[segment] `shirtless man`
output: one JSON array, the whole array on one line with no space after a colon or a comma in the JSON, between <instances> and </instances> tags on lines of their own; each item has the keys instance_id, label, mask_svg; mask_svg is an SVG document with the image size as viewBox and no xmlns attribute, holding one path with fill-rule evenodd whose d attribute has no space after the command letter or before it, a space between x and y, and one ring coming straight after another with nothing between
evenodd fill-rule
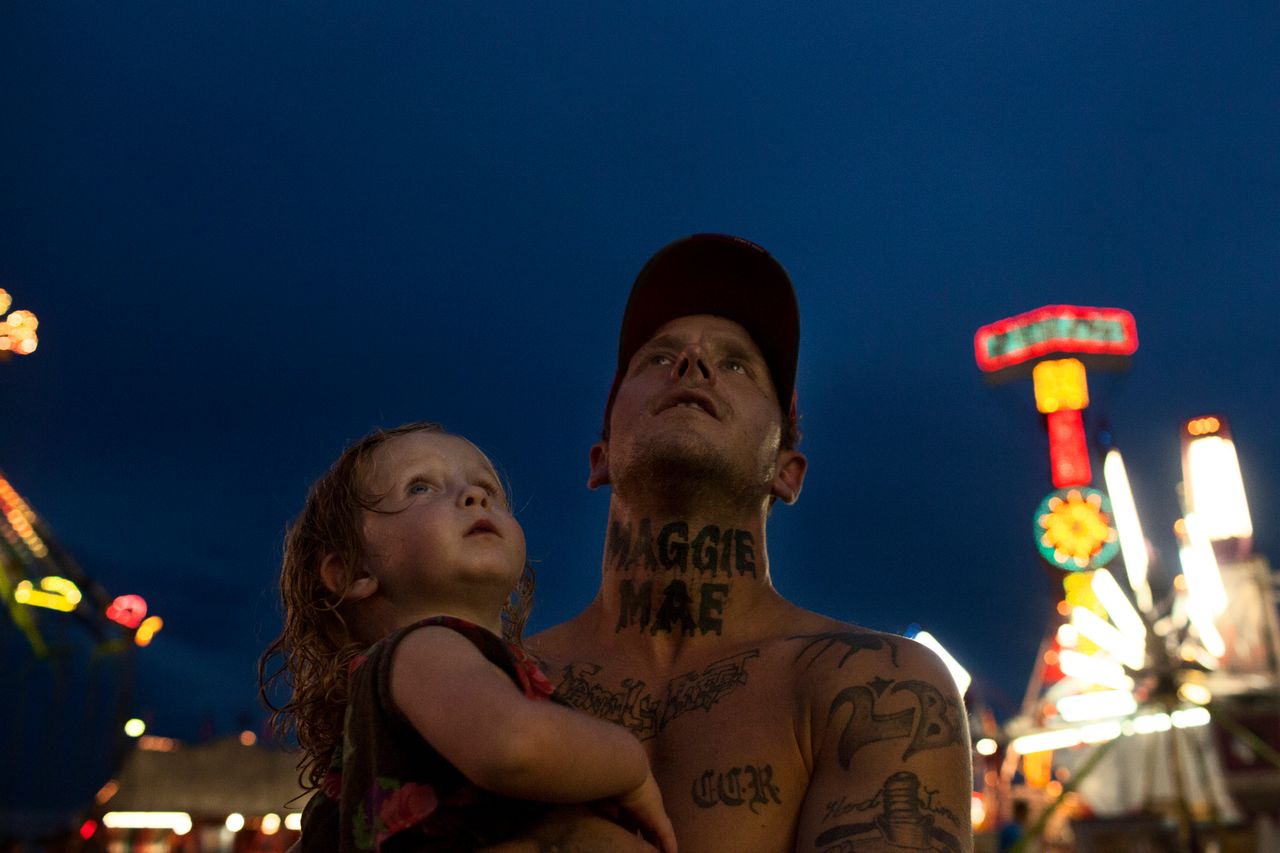
<instances>
[{"instance_id":1,"label":"shirtless man","mask_svg":"<svg viewBox=\"0 0 1280 853\"><path fill-rule=\"evenodd\" d=\"M808 463L798 450L794 387L800 323L787 273L766 251L744 240L719 235L700 235L673 243L656 254L636 278L623 320L616 378L605 410L604 438L590 449L589 487L612 487L599 593L582 614L530 640L564 702L629 728L647 748L683 853L845 853L892 850L970 851L970 746L964 709L951 675L933 653L910 640L840 622L788 603L773 587L764 529L774 501L796 502ZM786 572L845 572L850 566L799 566L783 562ZM623 849L602 841L583 850Z\"/></svg>"}]
</instances>

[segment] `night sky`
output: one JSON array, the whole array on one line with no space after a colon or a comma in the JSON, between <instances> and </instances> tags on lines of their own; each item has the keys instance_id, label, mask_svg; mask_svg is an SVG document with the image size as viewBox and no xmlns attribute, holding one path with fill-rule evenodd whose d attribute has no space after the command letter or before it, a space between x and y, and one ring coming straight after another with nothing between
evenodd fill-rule
<instances>
[{"instance_id":1,"label":"night sky","mask_svg":"<svg viewBox=\"0 0 1280 853\"><path fill-rule=\"evenodd\" d=\"M283 532L312 481L348 442L376 426L429 418L477 441L507 472L540 578L532 627L553 625L588 603L597 585L608 494L585 489L587 449L597 436L628 285L652 251L686 233L724 230L762 243L789 269L797 287L803 328L798 387L810 472L799 504L777 509L767 532L776 586L803 606L892 632L918 622L941 639L977 676L976 693L1005 718L1018 706L1055 596L1031 542L1032 511L1050 488L1046 440L1028 382L989 389L973 361L972 334L981 325L1052 302L1123 307L1135 314L1141 345L1127 374L1090 373L1089 429L1107 421L1126 458L1144 524L1163 560L1158 590L1173 567L1181 418L1225 412L1235 433L1261 551L1278 558L1280 311L1280 8L1275 3L891 3L345 4L288 2L8 4L0 17L0 284L41 320L38 352L0 365L0 466L91 575L113 593L140 592L167 625L140 660L135 706L157 733L194 738L206 718L222 733L261 713L255 697L255 658L280 626L274 587Z\"/></svg>"}]
</instances>

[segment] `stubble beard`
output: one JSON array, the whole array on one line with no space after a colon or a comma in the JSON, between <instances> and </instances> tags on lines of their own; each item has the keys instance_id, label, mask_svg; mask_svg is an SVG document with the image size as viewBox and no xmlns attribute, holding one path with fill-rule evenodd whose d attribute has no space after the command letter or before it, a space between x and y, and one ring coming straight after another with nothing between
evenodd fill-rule
<instances>
[{"instance_id":1,"label":"stubble beard","mask_svg":"<svg viewBox=\"0 0 1280 853\"><path fill-rule=\"evenodd\" d=\"M772 463L765 460L777 458L763 453L757 459L737 460L705 439L690 434L676 440L652 438L634 448L630 458L611 474L613 488L617 496L633 506L644 506L650 512L677 517L702 517L726 514L735 517L757 512L768 493L774 472Z\"/></svg>"}]
</instances>

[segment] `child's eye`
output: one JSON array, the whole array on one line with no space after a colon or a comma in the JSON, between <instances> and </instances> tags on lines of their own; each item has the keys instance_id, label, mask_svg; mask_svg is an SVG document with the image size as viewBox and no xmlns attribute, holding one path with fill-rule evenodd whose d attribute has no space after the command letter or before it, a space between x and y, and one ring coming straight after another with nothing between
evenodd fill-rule
<instances>
[{"instance_id":1,"label":"child's eye","mask_svg":"<svg viewBox=\"0 0 1280 853\"><path fill-rule=\"evenodd\" d=\"M428 494L435 491L436 487L432 484L422 481L413 481L407 488L407 494L411 495Z\"/></svg>"}]
</instances>

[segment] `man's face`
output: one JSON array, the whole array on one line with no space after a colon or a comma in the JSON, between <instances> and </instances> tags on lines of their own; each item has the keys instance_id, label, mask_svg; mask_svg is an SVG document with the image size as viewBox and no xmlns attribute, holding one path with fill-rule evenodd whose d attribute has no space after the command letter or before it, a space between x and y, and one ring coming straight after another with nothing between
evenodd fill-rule
<instances>
[{"instance_id":1,"label":"man's face","mask_svg":"<svg viewBox=\"0 0 1280 853\"><path fill-rule=\"evenodd\" d=\"M767 493L778 464L781 422L779 406L768 367L757 345L740 325L721 316L693 315L669 321L632 357L617 392L611 414L609 440L601 446L607 471L602 481L593 467L593 482L611 482L620 495L636 494L643 489L666 489L679 484L685 492L704 484L720 493L739 493L744 500L761 500Z\"/></svg>"}]
</instances>

